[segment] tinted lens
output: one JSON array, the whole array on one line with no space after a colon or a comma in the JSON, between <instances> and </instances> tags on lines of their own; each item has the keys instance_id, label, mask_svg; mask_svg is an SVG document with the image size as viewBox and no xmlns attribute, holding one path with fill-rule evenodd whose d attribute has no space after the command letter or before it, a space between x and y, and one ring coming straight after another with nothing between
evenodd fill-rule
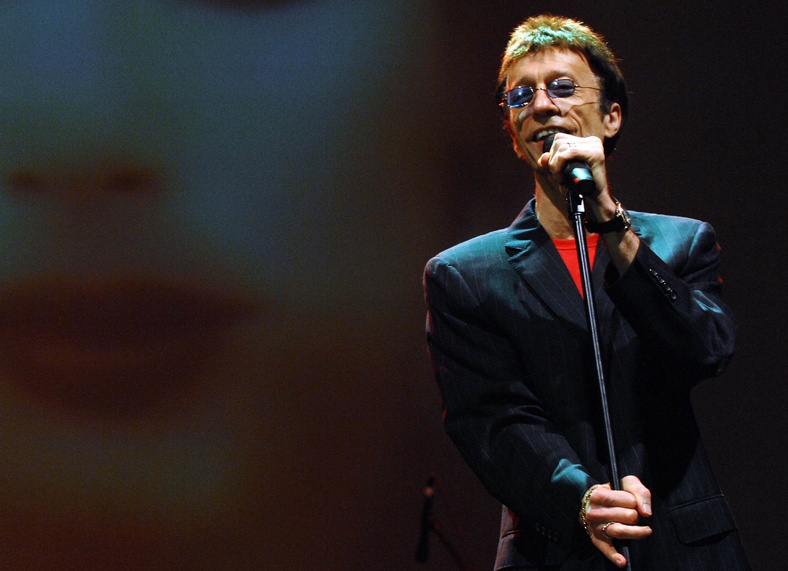
<instances>
[{"instance_id":1,"label":"tinted lens","mask_svg":"<svg viewBox=\"0 0 788 571\"><path fill-rule=\"evenodd\" d=\"M534 93L533 89L529 86L521 86L512 89L506 93L506 102L509 107L520 107L528 104L533 99Z\"/></svg>"},{"instance_id":2,"label":"tinted lens","mask_svg":"<svg viewBox=\"0 0 788 571\"><path fill-rule=\"evenodd\" d=\"M553 81L548 84L547 89L548 95L552 98L563 98L572 96L575 91L575 86L573 81L569 79L559 79Z\"/></svg>"}]
</instances>

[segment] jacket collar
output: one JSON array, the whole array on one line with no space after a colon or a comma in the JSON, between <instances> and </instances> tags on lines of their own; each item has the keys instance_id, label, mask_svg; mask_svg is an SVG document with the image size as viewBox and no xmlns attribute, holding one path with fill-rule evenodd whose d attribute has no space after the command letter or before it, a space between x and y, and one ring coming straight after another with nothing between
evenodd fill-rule
<instances>
[{"instance_id":1,"label":"jacket collar","mask_svg":"<svg viewBox=\"0 0 788 571\"><path fill-rule=\"evenodd\" d=\"M506 248L509 262L515 271L521 276L527 287L558 320L565 323L575 334L586 337L588 329L584 303L571 276L555 246L546 231L538 221L535 210L535 199L531 199L508 229L507 233ZM592 284L599 326L603 327L613 313L613 305L603 288L604 269L609 264L609 257L600 240L597 248L594 266L592 273Z\"/></svg>"}]
</instances>

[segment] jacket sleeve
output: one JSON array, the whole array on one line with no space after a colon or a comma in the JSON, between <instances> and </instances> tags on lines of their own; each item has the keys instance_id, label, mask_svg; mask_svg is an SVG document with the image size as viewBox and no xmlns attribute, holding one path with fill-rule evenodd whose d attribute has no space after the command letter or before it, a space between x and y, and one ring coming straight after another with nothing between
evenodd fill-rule
<instances>
[{"instance_id":1,"label":"jacket sleeve","mask_svg":"<svg viewBox=\"0 0 788 571\"><path fill-rule=\"evenodd\" d=\"M726 368L733 354L735 339L735 322L730 310L721 300L722 280L719 273L720 251L713 229L709 224L680 218L672 227L671 240L657 239L650 245L643 240L633 263L620 278L611 266L606 276L606 291L620 312L642 340L644 348L656 362L669 366L673 374L692 383L718 375ZM684 239L676 239L677 234L684 235Z\"/></svg>"},{"instance_id":2,"label":"jacket sleeve","mask_svg":"<svg viewBox=\"0 0 788 571\"><path fill-rule=\"evenodd\" d=\"M426 299L428 308L427 333L429 351L442 397L445 428L466 461L491 494L519 516L521 526L548 538L555 548L556 561L560 561L568 549L578 526L577 520L582 494L595 482L585 469L567 440L548 419L541 402L529 387L527 372L521 364L514 347L495 323L496 308L479 303L480 293L471 280L446 260L435 258L428 263L424 279Z\"/></svg>"}]
</instances>

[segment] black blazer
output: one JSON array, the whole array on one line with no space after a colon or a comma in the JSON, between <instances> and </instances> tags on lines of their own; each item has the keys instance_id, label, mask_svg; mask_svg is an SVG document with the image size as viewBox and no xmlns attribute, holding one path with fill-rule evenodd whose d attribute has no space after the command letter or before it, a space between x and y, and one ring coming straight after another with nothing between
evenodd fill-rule
<instances>
[{"instance_id":1,"label":"black blazer","mask_svg":"<svg viewBox=\"0 0 788 571\"><path fill-rule=\"evenodd\" d=\"M496 569L567 564L589 560L579 568L604 568L604 563L577 522L581 497L591 485L610 481L607 454L583 301L550 237L537 221L532 199L508 229L496 231L453 247L430 260L425 271L428 346L443 400L445 429L489 492L504 504ZM720 299L719 248L710 225L691 219L632 212L632 227L642 241L635 260L624 276L618 276L600 240L592 275L620 476L636 474L653 493L652 536L630 546L635 569L748 569L731 514L709 466L690 403L690 389L700 380L720 374L731 358L734 345L734 318Z\"/></svg>"}]
</instances>

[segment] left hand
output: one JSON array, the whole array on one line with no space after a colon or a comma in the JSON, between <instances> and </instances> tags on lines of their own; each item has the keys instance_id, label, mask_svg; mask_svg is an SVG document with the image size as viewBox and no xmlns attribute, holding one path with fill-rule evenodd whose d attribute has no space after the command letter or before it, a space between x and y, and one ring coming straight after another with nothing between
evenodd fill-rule
<instances>
[{"instance_id":1,"label":"left hand","mask_svg":"<svg viewBox=\"0 0 788 571\"><path fill-rule=\"evenodd\" d=\"M592 202L605 196L609 197L605 160L605 154L602 140L595 136L579 137L563 133L556 133L550 153L543 153L539 159L539 165L560 181L564 166L571 160L581 160L589 165L598 192L592 197L586 197Z\"/></svg>"},{"instance_id":2,"label":"left hand","mask_svg":"<svg viewBox=\"0 0 788 571\"><path fill-rule=\"evenodd\" d=\"M563 133L557 133L549 153L543 153L539 159L539 165L550 173L551 177L564 189L561 180L564 166L571 160L581 160L587 163L591 171L597 191L593 196L584 196L583 200L586 218L596 222L611 220L615 215L617 204L610 193L606 175L605 154L602 140L595 136L579 137ZM639 239L632 231L620 234L604 234L603 238L612 261L620 275L623 275L634 259L639 246Z\"/></svg>"}]
</instances>

